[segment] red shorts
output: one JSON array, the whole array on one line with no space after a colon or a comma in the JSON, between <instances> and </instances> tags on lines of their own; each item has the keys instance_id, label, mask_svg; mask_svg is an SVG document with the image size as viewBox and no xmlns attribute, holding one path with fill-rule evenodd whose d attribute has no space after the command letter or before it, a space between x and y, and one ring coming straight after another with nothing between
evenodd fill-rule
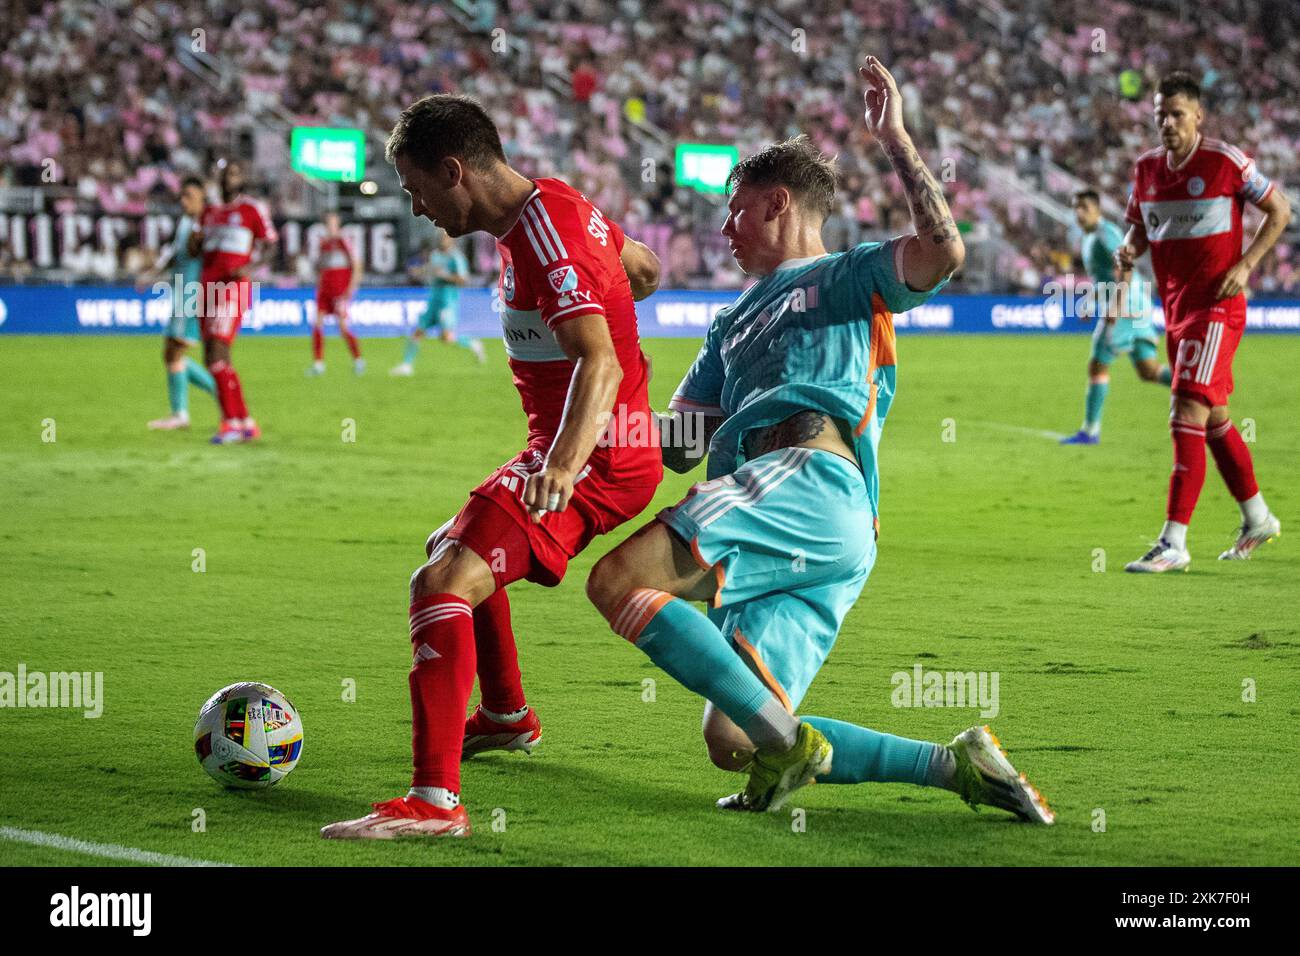
<instances>
[{"instance_id":1,"label":"red shorts","mask_svg":"<svg viewBox=\"0 0 1300 956\"><path fill-rule=\"evenodd\" d=\"M238 335L243 317L251 304L251 284L248 280L228 281L210 281L203 282L200 318L202 338L215 339L230 343Z\"/></svg>"},{"instance_id":2,"label":"red shorts","mask_svg":"<svg viewBox=\"0 0 1300 956\"><path fill-rule=\"evenodd\" d=\"M316 313L318 318L327 315L332 315L341 320L347 320L350 298L345 289L338 291L326 288L319 288L316 295Z\"/></svg>"},{"instance_id":3,"label":"red shorts","mask_svg":"<svg viewBox=\"0 0 1300 956\"><path fill-rule=\"evenodd\" d=\"M1209 308L1191 311L1171 317L1167 323L1167 353L1173 377L1172 391L1176 394L1197 397L1212 406L1226 405L1233 388L1232 362L1245 328L1246 312L1244 301L1230 301Z\"/></svg>"},{"instance_id":4,"label":"red shorts","mask_svg":"<svg viewBox=\"0 0 1300 956\"><path fill-rule=\"evenodd\" d=\"M611 475L589 467L574 484L574 493L563 512L547 512L539 523L534 522L522 500L528 477L542 468L546 456L540 448L529 448L496 470L472 492L469 500L454 520L446 538L458 541L487 561L499 589L522 578L545 586L555 586L563 579L570 558L581 552L596 535L604 534L641 513L652 500L662 475L657 447L647 451L654 457L632 475Z\"/></svg>"}]
</instances>

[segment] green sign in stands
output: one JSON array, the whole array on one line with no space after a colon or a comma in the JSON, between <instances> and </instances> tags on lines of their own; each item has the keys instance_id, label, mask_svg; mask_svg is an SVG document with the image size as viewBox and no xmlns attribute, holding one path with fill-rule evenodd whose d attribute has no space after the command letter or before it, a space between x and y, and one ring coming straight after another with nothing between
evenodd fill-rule
<instances>
[{"instance_id":1,"label":"green sign in stands","mask_svg":"<svg viewBox=\"0 0 1300 956\"><path fill-rule=\"evenodd\" d=\"M348 182L359 182L363 178L365 162L365 136L361 129L318 127L294 127L291 136L291 165L294 170L308 177L325 180Z\"/></svg>"},{"instance_id":2,"label":"green sign in stands","mask_svg":"<svg viewBox=\"0 0 1300 956\"><path fill-rule=\"evenodd\" d=\"M683 143L677 145L675 155L675 175L677 184L707 193L725 193L729 173L738 160L738 151L735 146L718 144L701 144Z\"/></svg>"}]
</instances>

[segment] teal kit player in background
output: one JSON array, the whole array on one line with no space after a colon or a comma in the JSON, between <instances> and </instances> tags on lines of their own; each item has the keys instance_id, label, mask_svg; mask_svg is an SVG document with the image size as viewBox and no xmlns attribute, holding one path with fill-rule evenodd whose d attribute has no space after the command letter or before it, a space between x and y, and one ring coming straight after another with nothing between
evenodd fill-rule
<instances>
[{"instance_id":1,"label":"teal kit player in background","mask_svg":"<svg viewBox=\"0 0 1300 956\"><path fill-rule=\"evenodd\" d=\"M734 167L724 233L742 270L761 279L717 315L662 424L664 464L683 472L693 464L673 439L695 421L710 432L708 479L597 563L588 581L588 595L615 630L675 679L705 698L704 735L711 760L722 769L749 771L746 790L718 801L725 810L777 810L793 791L808 783L904 782L953 790L969 803L994 805L1031 821L1050 824L1054 816L1040 796L1010 764L988 727L970 727L948 745L905 739L828 718L795 716L796 709L831 648L875 561L879 486L877 447L895 390L893 313L919 306L939 290L964 259L964 247L938 184L923 164L903 125L900 95L891 74L871 56L863 68L868 125L893 165L908 200L916 234L828 255L820 232L834 201L836 167L805 136L769 147ZM707 617L688 601L710 602Z\"/></svg>"},{"instance_id":2,"label":"teal kit player in background","mask_svg":"<svg viewBox=\"0 0 1300 956\"><path fill-rule=\"evenodd\" d=\"M1170 386L1172 379L1170 368L1159 360L1163 348L1151 321L1152 305L1151 283L1137 272L1122 277L1115 272L1114 253L1125 237L1119 226L1102 218L1099 195L1090 189L1075 193L1073 204L1076 220L1083 232L1081 256L1084 267L1093 284L1093 316L1096 321L1088 367L1088 385L1083 423L1077 433L1062 440L1062 444L1094 445L1099 443L1103 408L1110 382L1110 367L1119 355L1128 353L1139 377L1144 381Z\"/></svg>"},{"instance_id":3,"label":"teal kit player in background","mask_svg":"<svg viewBox=\"0 0 1300 956\"><path fill-rule=\"evenodd\" d=\"M446 232L441 232L429 260L430 286L429 299L416 327L408 338L402 362L391 370L391 374L399 376L413 375L413 364L419 350L419 343L428 331L435 330L442 341L468 348L482 364L486 359L482 344L478 339L457 335L459 304L459 289L467 283L469 272L468 260Z\"/></svg>"},{"instance_id":4,"label":"teal kit player in background","mask_svg":"<svg viewBox=\"0 0 1300 956\"><path fill-rule=\"evenodd\" d=\"M166 369L170 415L148 422L148 429L163 430L185 429L189 427L188 388L191 383L215 397L215 381L206 368L185 354L189 347L200 340L197 308L185 305L198 300L201 258L189 253L189 235L206 208L204 183L194 176L182 182L179 200L183 214L176 223L173 241L154 267L137 281L137 288L143 289L156 282L166 283L172 299L171 317L165 332L163 356Z\"/></svg>"}]
</instances>

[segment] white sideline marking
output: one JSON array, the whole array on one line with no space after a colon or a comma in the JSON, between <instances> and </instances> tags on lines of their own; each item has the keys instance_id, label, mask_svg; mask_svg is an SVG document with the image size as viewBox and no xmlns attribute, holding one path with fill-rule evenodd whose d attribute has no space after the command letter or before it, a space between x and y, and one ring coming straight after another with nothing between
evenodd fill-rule
<instances>
[{"instance_id":1,"label":"white sideline marking","mask_svg":"<svg viewBox=\"0 0 1300 956\"><path fill-rule=\"evenodd\" d=\"M0 830L0 839L80 853L103 858L125 860L139 864L180 867L224 867L232 864L192 859L112 844L102 844L58 835L3 826Z\"/></svg>"},{"instance_id":2,"label":"white sideline marking","mask_svg":"<svg viewBox=\"0 0 1300 956\"><path fill-rule=\"evenodd\" d=\"M1049 430L1036 429L1023 426L974 420L970 423L987 427L1056 440L1068 437L1074 433L1062 433Z\"/></svg>"}]
</instances>

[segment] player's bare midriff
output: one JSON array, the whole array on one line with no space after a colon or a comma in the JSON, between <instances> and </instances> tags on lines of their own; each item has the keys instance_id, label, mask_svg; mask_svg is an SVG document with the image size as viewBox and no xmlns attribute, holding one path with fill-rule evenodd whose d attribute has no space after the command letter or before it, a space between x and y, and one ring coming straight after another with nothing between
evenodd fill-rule
<instances>
[{"instance_id":1,"label":"player's bare midriff","mask_svg":"<svg viewBox=\"0 0 1300 956\"><path fill-rule=\"evenodd\" d=\"M797 413L778 423L749 432L744 439L745 458L751 459L782 449L795 446L825 450L844 458L857 466L857 461L847 438L851 431L845 422L827 414L809 409Z\"/></svg>"}]
</instances>

